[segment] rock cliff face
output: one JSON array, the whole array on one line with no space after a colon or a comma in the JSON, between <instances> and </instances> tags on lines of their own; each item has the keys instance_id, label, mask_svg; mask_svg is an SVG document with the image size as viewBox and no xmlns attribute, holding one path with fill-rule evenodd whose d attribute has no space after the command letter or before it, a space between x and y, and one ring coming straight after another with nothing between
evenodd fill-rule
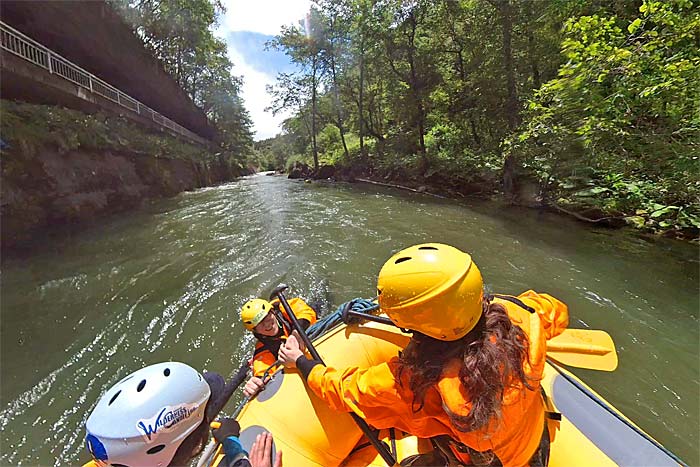
<instances>
[{"instance_id":1,"label":"rock cliff face","mask_svg":"<svg viewBox=\"0 0 700 467\"><path fill-rule=\"evenodd\" d=\"M224 164L196 162L186 160L157 157L131 152L84 150L61 151L51 148L43 148L34 151L31 157L24 155L23 151L10 149L2 153L2 175L0 211L2 249L6 251L21 245L46 228L56 225L75 223L134 208L149 199L172 196L180 192L223 182L239 175Z\"/></svg>"}]
</instances>

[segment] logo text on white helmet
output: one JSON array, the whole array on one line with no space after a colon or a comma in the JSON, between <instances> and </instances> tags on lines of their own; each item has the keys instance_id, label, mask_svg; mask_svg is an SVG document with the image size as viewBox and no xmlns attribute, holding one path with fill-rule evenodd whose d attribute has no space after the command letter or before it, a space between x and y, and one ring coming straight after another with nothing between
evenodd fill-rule
<instances>
[{"instance_id":1,"label":"logo text on white helmet","mask_svg":"<svg viewBox=\"0 0 700 467\"><path fill-rule=\"evenodd\" d=\"M141 433L146 443L152 443L155 434L172 431L178 423L190 417L200 407L196 404L185 404L183 405L163 407L157 414L150 418L139 420L136 426Z\"/></svg>"}]
</instances>

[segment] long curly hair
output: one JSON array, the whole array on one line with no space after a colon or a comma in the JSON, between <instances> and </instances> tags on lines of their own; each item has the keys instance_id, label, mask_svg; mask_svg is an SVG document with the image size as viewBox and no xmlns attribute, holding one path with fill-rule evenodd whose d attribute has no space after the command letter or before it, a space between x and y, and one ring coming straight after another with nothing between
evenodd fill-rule
<instances>
[{"instance_id":1,"label":"long curly hair","mask_svg":"<svg viewBox=\"0 0 700 467\"><path fill-rule=\"evenodd\" d=\"M457 341L441 341L422 334L416 333L399 358L398 380L403 382L402 375L407 371L409 389L413 392L412 407L415 413L423 407L426 391L436 385L446 364L457 357L461 360L459 379L470 398L472 406L467 416L455 414L445 407L446 412L455 428L463 432L470 432L484 427L495 417L500 417L504 393L508 388L520 385L534 390L522 366L528 360L529 342L527 336L521 328L511 322L503 305L491 302L489 297L485 297L482 303L483 313L475 328Z\"/></svg>"}]
</instances>

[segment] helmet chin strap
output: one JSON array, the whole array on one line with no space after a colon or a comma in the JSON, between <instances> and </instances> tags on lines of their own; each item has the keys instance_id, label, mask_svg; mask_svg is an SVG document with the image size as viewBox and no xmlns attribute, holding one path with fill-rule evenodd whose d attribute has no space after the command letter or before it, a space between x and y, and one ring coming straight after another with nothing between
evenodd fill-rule
<instances>
[{"instance_id":1,"label":"helmet chin strap","mask_svg":"<svg viewBox=\"0 0 700 467\"><path fill-rule=\"evenodd\" d=\"M264 335L256 332L252 332L254 336L261 341L265 342L266 341L277 340L284 335L284 328L277 315L274 315L278 325L278 330L276 334L272 335Z\"/></svg>"},{"instance_id":2,"label":"helmet chin strap","mask_svg":"<svg viewBox=\"0 0 700 467\"><path fill-rule=\"evenodd\" d=\"M281 331L284 330L289 334L292 334L293 329L291 325L283 316L281 311L279 307L279 303L274 303L271 311L277 320L279 326Z\"/></svg>"}]
</instances>

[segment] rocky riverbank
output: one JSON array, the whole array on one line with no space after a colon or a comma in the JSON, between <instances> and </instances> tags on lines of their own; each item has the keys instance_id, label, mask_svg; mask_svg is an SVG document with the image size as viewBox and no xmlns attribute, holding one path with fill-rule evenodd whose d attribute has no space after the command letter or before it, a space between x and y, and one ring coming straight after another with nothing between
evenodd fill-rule
<instances>
[{"instance_id":1,"label":"rocky riverbank","mask_svg":"<svg viewBox=\"0 0 700 467\"><path fill-rule=\"evenodd\" d=\"M321 165L317 173L307 164L297 162L289 168L289 177L322 180L326 179L345 182L362 182L391 187L438 197L458 199L470 198L495 200L517 206L548 211L576 219L581 222L605 228L618 228L635 227L640 235L652 237L662 236L695 242L700 242L698 228L660 230L651 228L645 228L644 219L638 213L612 212L603 210L589 203L568 199L554 200L544 200L540 197L538 184L533 180L523 177L518 178L507 195L501 188L502 181L496 173L485 173L468 183L450 174L433 173L429 178L414 177L409 173L389 173L365 170L357 167L337 167L330 165Z\"/></svg>"}]
</instances>

